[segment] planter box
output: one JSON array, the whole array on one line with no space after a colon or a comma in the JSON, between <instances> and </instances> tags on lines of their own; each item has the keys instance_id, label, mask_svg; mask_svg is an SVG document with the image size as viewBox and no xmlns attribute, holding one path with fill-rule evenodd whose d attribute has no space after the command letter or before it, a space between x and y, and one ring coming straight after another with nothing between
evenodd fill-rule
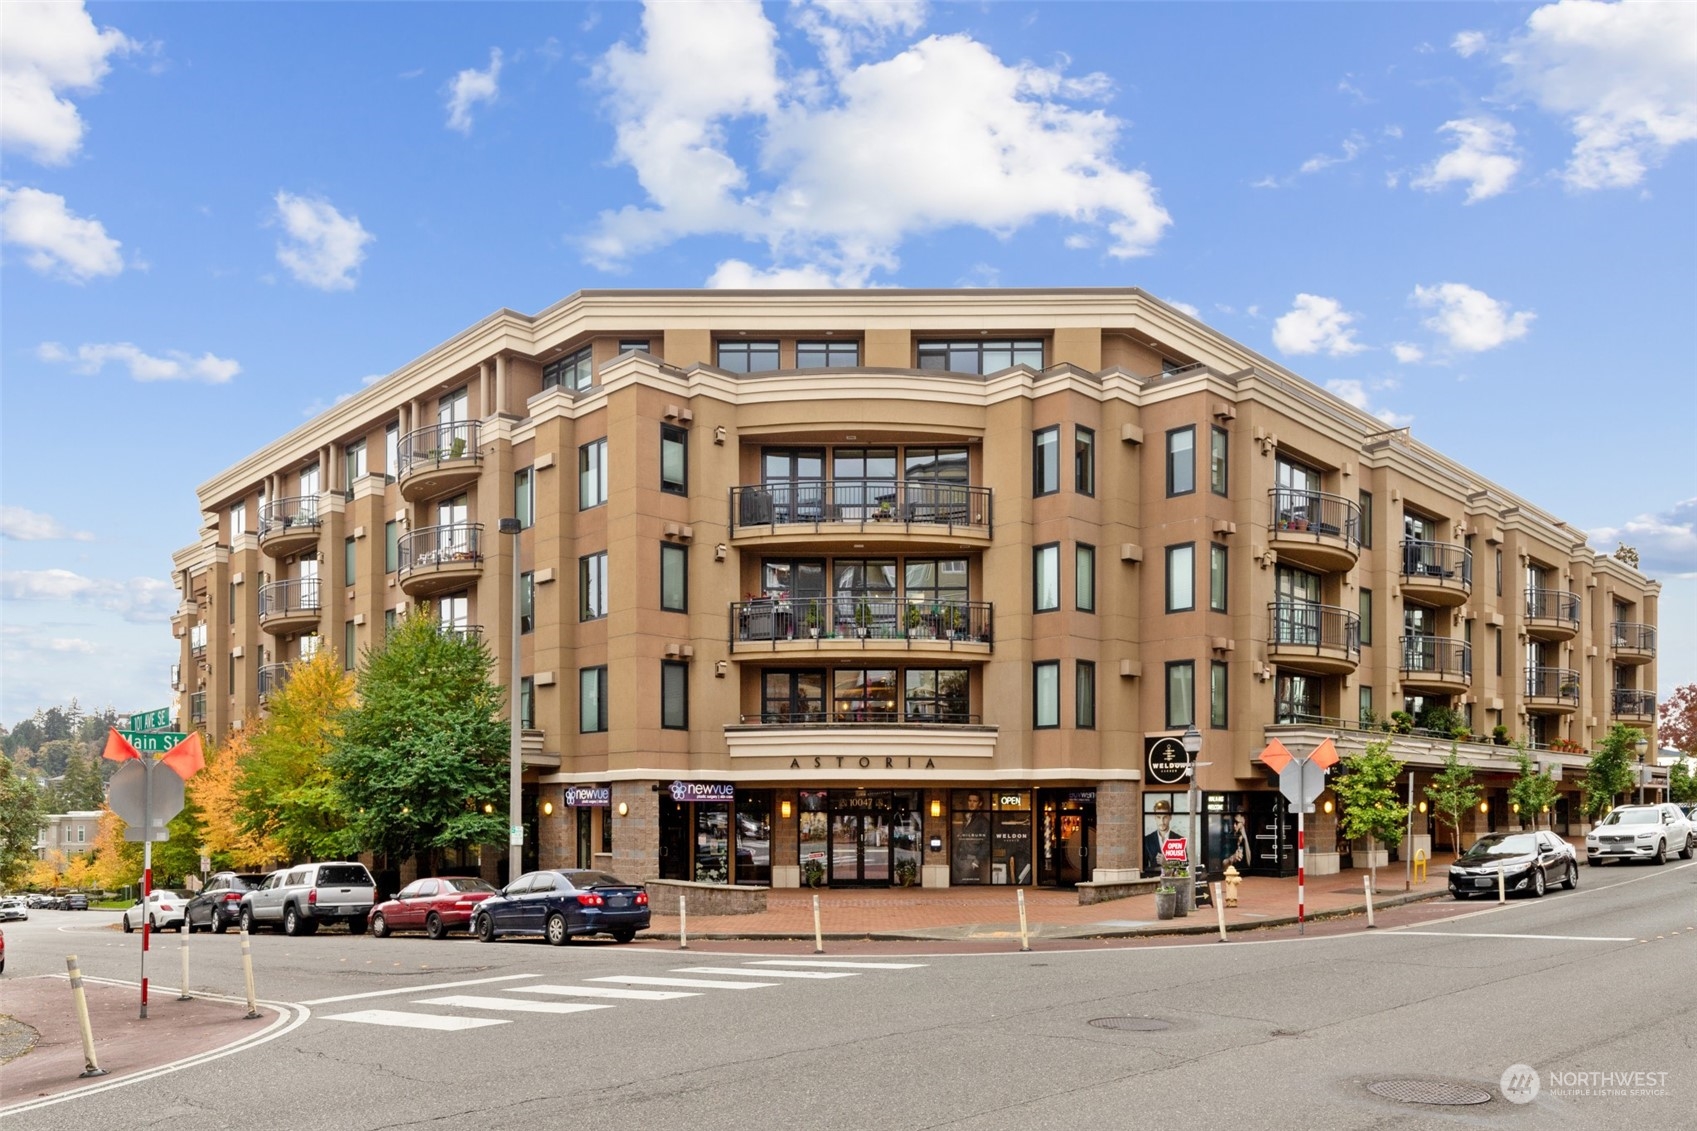
<instances>
[{"instance_id":1,"label":"planter box","mask_svg":"<svg viewBox=\"0 0 1697 1131\"><path fill-rule=\"evenodd\" d=\"M687 897L691 911L698 915L730 915L763 913L767 908L767 887L720 885L671 880L649 879L644 882L650 898L651 909L655 914L674 915L678 913L678 899L680 895Z\"/></svg>"},{"instance_id":2,"label":"planter box","mask_svg":"<svg viewBox=\"0 0 1697 1131\"><path fill-rule=\"evenodd\" d=\"M1307 852L1305 856L1305 869L1308 874L1316 876L1331 875L1339 873L1341 868L1341 861L1340 854L1333 852Z\"/></svg>"},{"instance_id":3,"label":"planter box","mask_svg":"<svg viewBox=\"0 0 1697 1131\"><path fill-rule=\"evenodd\" d=\"M1133 882L1144 878L1138 869L1113 869L1097 868L1092 871L1091 882L1095 884L1120 884Z\"/></svg>"},{"instance_id":4,"label":"planter box","mask_svg":"<svg viewBox=\"0 0 1697 1131\"><path fill-rule=\"evenodd\" d=\"M1104 881L1099 878L1089 882L1080 883L1077 887L1080 905L1088 905L1136 896L1155 893L1160 883L1159 877L1140 878L1133 870L1107 870L1099 869L1094 873L1098 878L1105 872L1125 874L1130 878L1118 881Z\"/></svg>"}]
</instances>

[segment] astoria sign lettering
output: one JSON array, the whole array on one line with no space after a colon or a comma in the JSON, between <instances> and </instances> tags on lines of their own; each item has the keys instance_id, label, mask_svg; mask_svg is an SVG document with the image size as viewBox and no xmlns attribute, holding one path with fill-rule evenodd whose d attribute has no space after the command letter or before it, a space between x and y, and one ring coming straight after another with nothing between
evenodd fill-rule
<instances>
[{"instance_id":1,"label":"astoria sign lettering","mask_svg":"<svg viewBox=\"0 0 1697 1131\"><path fill-rule=\"evenodd\" d=\"M922 766L915 767L913 756L885 756L879 759L868 756L861 756L837 755L839 756L812 756L810 769L832 768L829 764L834 757L835 768L849 768L853 766L863 769L873 769L881 759L883 769L936 769L933 758L924 758ZM792 758L789 769L804 769L801 758Z\"/></svg>"}]
</instances>

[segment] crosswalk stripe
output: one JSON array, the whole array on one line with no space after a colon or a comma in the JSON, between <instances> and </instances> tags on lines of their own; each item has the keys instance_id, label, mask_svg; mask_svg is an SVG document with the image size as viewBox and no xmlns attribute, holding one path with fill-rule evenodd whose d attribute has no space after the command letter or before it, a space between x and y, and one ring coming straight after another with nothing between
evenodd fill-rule
<instances>
[{"instance_id":1,"label":"crosswalk stripe","mask_svg":"<svg viewBox=\"0 0 1697 1131\"><path fill-rule=\"evenodd\" d=\"M547 994L565 996L657 1001L701 996L695 992L625 989L591 986L539 985L529 985L520 987L510 987L506 992Z\"/></svg>"},{"instance_id":2,"label":"crosswalk stripe","mask_svg":"<svg viewBox=\"0 0 1697 1131\"><path fill-rule=\"evenodd\" d=\"M754 970L726 967L693 967L676 969L673 973L686 973L741 976L746 977L768 977L794 979L834 979L858 976L854 972L840 971L831 972L808 970Z\"/></svg>"},{"instance_id":3,"label":"crosswalk stripe","mask_svg":"<svg viewBox=\"0 0 1697 1131\"><path fill-rule=\"evenodd\" d=\"M466 995L449 995L441 997L417 1000L416 1004L451 1006L466 1008L503 1010L540 1013L563 1014L612 1008L609 1004L565 1003Z\"/></svg>"},{"instance_id":4,"label":"crosswalk stripe","mask_svg":"<svg viewBox=\"0 0 1697 1131\"><path fill-rule=\"evenodd\" d=\"M685 988L724 989L742 990L771 987L778 984L767 982L738 982L718 980L694 979L641 976L607 976L585 979L594 982L606 982L630 985L665 986Z\"/></svg>"},{"instance_id":5,"label":"crosswalk stripe","mask_svg":"<svg viewBox=\"0 0 1697 1131\"><path fill-rule=\"evenodd\" d=\"M747 964L753 966L786 966L832 968L894 970L922 968L929 964L911 963L864 962L821 960L798 960L774 959L772 960L754 960Z\"/></svg>"},{"instance_id":6,"label":"crosswalk stripe","mask_svg":"<svg viewBox=\"0 0 1697 1131\"><path fill-rule=\"evenodd\" d=\"M387 1010L364 1010L344 1014L324 1015L323 1020L338 1020L384 1026L450 1031L509 1024L511 1020L409 1013Z\"/></svg>"}]
</instances>

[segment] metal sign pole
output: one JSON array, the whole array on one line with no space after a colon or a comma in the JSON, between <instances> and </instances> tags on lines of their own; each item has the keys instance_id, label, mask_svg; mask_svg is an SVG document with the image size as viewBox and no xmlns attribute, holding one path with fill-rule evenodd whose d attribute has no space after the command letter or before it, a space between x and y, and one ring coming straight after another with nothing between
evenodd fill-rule
<instances>
[{"instance_id":1,"label":"metal sign pole","mask_svg":"<svg viewBox=\"0 0 1697 1131\"><path fill-rule=\"evenodd\" d=\"M1414 807L1415 771L1409 770L1407 829L1403 851L1405 859L1405 892L1411 891L1412 885L1412 857L1413 853L1412 844L1412 830Z\"/></svg>"},{"instance_id":2,"label":"metal sign pole","mask_svg":"<svg viewBox=\"0 0 1697 1131\"><path fill-rule=\"evenodd\" d=\"M150 947L151 917L148 913L148 898L151 891L151 805L153 762L148 755L142 755L144 771L143 804L143 840L144 866L141 905L143 914L140 983L140 1018L144 1020L148 1018L148 980L146 972L147 955Z\"/></svg>"}]
</instances>

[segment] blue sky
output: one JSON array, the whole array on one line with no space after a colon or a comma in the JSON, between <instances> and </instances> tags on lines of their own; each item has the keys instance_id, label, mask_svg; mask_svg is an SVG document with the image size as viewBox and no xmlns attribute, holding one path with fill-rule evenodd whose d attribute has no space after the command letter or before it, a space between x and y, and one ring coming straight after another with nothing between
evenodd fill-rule
<instances>
[{"instance_id":1,"label":"blue sky","mask_svg":"<svg viewBox=\"0 0 1697 1131\"><path fill-rule=\"evenodd\" d=\"M7 4L0 150L0 721L67 699L136 710L168 701L170 553L195 536L197 483L499 307L535 311L580 288L739 286L1141 286L1384 418L1612 546L1624 538L1663 585L1660 691L1697 679L1697 464L1691 448L1697 344L1697 4L861 4L808 0L791 4Z\"/></svg>"}]
</instances>

